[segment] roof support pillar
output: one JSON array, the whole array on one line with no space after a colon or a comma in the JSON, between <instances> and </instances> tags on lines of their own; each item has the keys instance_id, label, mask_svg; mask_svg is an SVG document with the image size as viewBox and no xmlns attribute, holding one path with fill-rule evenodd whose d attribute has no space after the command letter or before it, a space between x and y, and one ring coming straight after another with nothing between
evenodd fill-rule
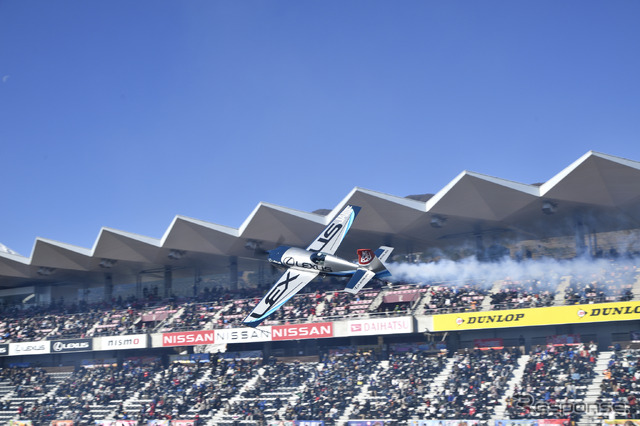
<instances>
[{"instance_id":1,"label":"roof support pillar","mask_svg":"<svg viewBox=\"0 0 640 426\"><path fill-rule=\"evenodd\" d=\"M576 255L578 257L584 255L586 251L587 247L585 240L586 231L585 233L586 226L583 222L581 215L577 212L574 216L575 243Z\"/></svg>"},{"instance_id":2,"label":"roof support pillar","mask_svg":"<svg viewBox=\"0 0 640 426\"><path fill-rule=\"evenodd\" d=\"M105 273L104 276L104 299L107 303L111 302L113 295L113 278L111 273Z\"/></svg>"},{"instance_id":3,"label":"roof support pillar","mask_svg":"<svg viewBox=\"0 0 640 426\"><path fill-rule=\"evenodd\" d=\"M167 298L171 297L173 293L172 288L172 270L170 266L165 266L164 273L164 297Z\"/></svg>"},{"instance_id":4,"label":"roof support pillar","mask_svg":"<svg viewBox=\"0 0 640 426\"><path fill-rule=\"evenodd\" d=\"M231 290L238 290L238 260L237 256L231 256L229 259L229 286Z\"/></svg>"},{"instance_id":5,"label":"roof support pillar","mask_svg":"<svg viewBox=\"0 0 640 426\"><path fill-rule=\"evenodd\" d=\"M483 239L483 235L479 232L475 234L476 252L476 258L479 260L485 260L485 251Z\"/></svg>"}]
</instances>

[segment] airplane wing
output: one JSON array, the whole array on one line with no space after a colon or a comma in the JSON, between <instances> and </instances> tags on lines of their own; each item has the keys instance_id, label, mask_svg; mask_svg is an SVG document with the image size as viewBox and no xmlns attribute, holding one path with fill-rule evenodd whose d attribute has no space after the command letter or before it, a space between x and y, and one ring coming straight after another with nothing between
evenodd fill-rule
<instances>
[{"instance_id":1,"label":"airplane wing","mask_svg":"<svg viewBox=\"0 0 640 426\"><path fill-rule=\"evenodd\" d=\"M341 212L307 248L307 251L320 252L334 255L361 208L357 206L347 205Z\"/></svg>"},{"instance_id":2,"label":"airplane wing","mask_svg":"<svg viewBox=\"0 0 640 426\"><path fill-rule=\"evenodd\" d=\"M319 271L304 271L288 269L280 278L246 318L243 320L243 324L253 327L256 327L297 293L318 275Z\"/></svg>"}]
</instances>

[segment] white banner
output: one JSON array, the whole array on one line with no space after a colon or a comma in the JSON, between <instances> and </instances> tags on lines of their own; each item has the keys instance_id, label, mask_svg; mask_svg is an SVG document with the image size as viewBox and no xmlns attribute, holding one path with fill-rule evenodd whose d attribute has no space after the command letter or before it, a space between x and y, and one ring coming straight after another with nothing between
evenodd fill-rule
<instances>
[{"instance_id":1,"label":"white banner","mask_svg":"<svg viewBox=\"0 0 640 426\"><path fill-rule=\"evenodd\" d=\"M239 343L256 342L262 342L271 341L271 326L265 326L254 328L247 327L241 328L215 329L215 343L218 344Z\"/></svg>"},{"instance_id":2,"label":"white banner","mask_svg":"<svg viewBox=\"0 0 640 426\"><path fill-rule=\"evenodd\" d=\"M100 337L100 350L109 350L113 349L117 350L124 349L129 349L146 348L147 344L148 334L139 334L135 335L128 335L116 336Z\"/></svg>"},{"instance_id":3,"label":"white banner","mask_svg":"<svg viewBox=\"0 0 640 426\"><path fill-rule=\"evenodd\" d=\"M35 342L31 342L9 343L9 355L27 355L42 354L46 354L50 353L51 346L50 345L51 341L39 341Z\"/></svg>"},{"instance_id":4,"label":"white banner","mask_svg":"<svg viewBox=\"0 0 640 426\"><path fill-rule=\"evenodd\" d=\"M413 321L412 317L388 317L386 318L379 318L353 321L349 321L347 325L347 331L349 335L377 335L394 334L413 333Z\"/></svg>"}]
</instances>

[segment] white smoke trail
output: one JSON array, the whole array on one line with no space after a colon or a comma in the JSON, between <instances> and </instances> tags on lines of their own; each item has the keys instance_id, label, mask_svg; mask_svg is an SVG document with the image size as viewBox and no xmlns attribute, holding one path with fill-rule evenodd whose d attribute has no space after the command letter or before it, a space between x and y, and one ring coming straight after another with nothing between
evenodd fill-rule
<instances>
[{"instance_id":1,"label":"white smoke trail","mask_svg":"<svg viewBox=\"0 0 640 426\"><path fill-rule=\"evenodd\" d=\"M614 263L607 259L578 258L570 260L560 260L548 258L534 260L518 261L506 257L496 262L480 262L474 256L457 261L443 260L431 263L388 263L388 268L392 275L391 281L427 284L437 282L448 282L453 285L468 282L483 284L489 289L495 281L504 280L518 281L531 280L540 280L541 284L556 285L563 276L580 276L595 280L604 280L614 267L617 269L626 267L635 269L635 264L629 260L618 260Z\"/></svg>"}]
</instances>

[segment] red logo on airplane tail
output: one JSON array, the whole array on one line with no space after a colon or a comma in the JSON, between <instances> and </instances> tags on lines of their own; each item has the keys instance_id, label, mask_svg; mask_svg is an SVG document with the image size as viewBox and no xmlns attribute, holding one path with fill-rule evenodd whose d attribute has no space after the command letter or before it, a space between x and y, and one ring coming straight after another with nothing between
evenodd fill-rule
<instances>
[{"instance_id":1,"label":"red logo on airplane tail","mask_svg":"<svg viewBox=\"0 0 640 426\"><path fill-rule=\"evenodd\" d=\"M357 251L360 265L365 265L370 264L374 257L374 254L372 250L368 249L358 249Z\"/></svg>"}]
</instances>

